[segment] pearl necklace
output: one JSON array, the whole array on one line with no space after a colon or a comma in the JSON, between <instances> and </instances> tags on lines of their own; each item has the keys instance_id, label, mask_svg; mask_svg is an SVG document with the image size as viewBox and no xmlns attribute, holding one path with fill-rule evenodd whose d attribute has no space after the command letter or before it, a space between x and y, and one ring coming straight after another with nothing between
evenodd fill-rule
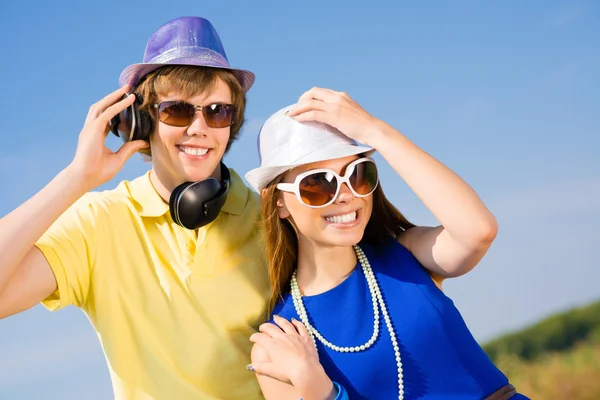
<instances>
[{"instance_id":1,"label":"pearl necklace","mask_svg":"<svg viewBox=\"0 0 600 400\"><path fill-rule=\"evenodd\" d=\"M337 352L356 352L363 351L371 347L375 342L379 333L379 325L380 309L389 333L394 350L398 373L399 400L403 400L404 391L403 376L403 370L399 347L390 317L389 317L385 303L383 299L379 285L368 260L361 248L355 245L353 248L360 263L367 281L373 304L374 318L374 327L372 336L366 343L358 346L343 347L334 345L323 337L309 322L307 313L302 300L296 277L297 271L294 271L291 280L291 293L293 302L295 309L301 320L310 334L316 348L316 338L325 346Z\"/></svg>"}]
</instances>

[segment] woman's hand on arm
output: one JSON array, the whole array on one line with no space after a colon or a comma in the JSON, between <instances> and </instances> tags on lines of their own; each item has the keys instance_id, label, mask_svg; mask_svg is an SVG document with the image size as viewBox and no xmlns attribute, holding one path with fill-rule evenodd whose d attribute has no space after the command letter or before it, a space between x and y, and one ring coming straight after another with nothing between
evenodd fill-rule
<instances>
[{"instance_id":1,"label":"woman's hand on arm","mask_svg":"<svg viewBox=\"0 0 600 400\"><path fill-rule=\"evenodd\" d=\"M274 320L276 324L266 323L259 327L260 332L252 335L250 339L254 344L252 352L252 363L249 369L255 372L264 395L267 400L274 399L333 400L336 396L336 391L332 382L326 374L318 359L318 355L310 335L302 323L296 320L289 321L275 315Z\"/></svg>"}]
</instances>

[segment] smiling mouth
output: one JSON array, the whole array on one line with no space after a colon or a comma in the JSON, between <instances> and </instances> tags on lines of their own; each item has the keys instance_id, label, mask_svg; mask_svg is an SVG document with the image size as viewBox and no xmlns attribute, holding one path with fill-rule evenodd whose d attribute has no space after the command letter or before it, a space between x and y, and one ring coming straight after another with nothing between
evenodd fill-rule
<instances>
[{"instance_id":1,"label":"smiling mouth","mask_svg":"<svg viewBox=\"0 0 600 400\"><path fill-rule=\"evenodd\" d=\"M355 222L358 217L358 210L357 210L344 214L326 217L323 218L328 222L338 224L349 224Z\"/></svg>"},{"instance_id":2,"label":"smiling mouth","mask_svg":"<svg viewBox=\"0 0 600 400\"><path fill-rule=\"evenodd\" d=\"M185 146L180 146L182 145L176 147L182 152L188 155L200 157L206 154L207 154L210 149L204 148L193 147Z\"/></svg>"}]
</instances>

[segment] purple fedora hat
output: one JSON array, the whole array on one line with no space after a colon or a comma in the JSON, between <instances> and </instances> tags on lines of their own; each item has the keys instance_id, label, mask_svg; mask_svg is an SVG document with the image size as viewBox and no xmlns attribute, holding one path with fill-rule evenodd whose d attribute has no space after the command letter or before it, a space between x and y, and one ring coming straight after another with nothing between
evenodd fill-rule
<instances>
[{"instance_id":1,"label":"purple fedora hat","mask_svg":"<svg viewBox=\"0 0 600 400\"><path fill-rule=\"evenodd\" d=\"M225 51L218 34L210 21L199 17L182 17L170 21L160 27L150 38L146 46L142 63L132 64L124 69L118 79L121 86L128 84L135 88L143 77L154 70L166 65L185 65L221 68L231 70L237 77L244 91L248 91L254 82L256 76L250 71L232 68L229 64Z\"/></svg>"}]
</instances>

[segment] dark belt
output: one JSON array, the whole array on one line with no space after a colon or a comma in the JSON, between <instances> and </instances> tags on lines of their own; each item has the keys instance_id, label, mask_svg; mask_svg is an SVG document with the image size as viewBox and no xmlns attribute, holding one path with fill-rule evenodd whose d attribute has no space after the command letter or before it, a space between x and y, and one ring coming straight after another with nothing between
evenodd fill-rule
<instances>
[{"instance_id":1,"label":"dark belt","mask_svg":"<svg viewBox=\"0 0 600 400\"><path fill-rule=\"evenodd\" d=\"M507 400L511 398L512 396L517 394L517 392L514 386L510 384L507 385L502 387L498 390L489 396L484 399L485 400Z\"/></svg>"}]
</instances>

